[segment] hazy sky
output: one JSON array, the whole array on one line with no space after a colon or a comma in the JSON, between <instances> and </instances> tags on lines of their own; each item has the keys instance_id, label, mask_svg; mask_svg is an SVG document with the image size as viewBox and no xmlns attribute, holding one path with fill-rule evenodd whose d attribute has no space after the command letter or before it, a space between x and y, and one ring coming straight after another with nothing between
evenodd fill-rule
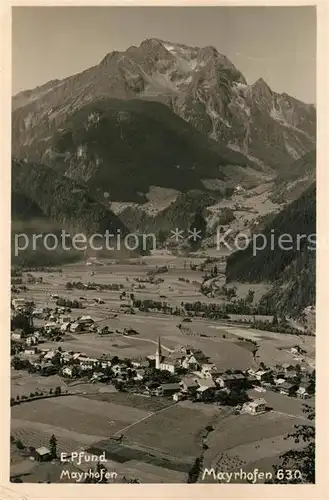
<instances>
[{"instance_id":1,"label":"hazy sky","mask_svg":"<svg viewBox=\"0 0 329 500\"><path fill-rule=\"evenodd\" d=\"M313 7L38 7L14 7L12 23L13 35L13 93L33 88L55 78L62 78L79 72L98 63L111 50L124 50L131 45L139 45L143 39L153 37L196 46L212 45L229 58L244 75L250 84L262 76L275 91L287 93L306 102L315 103L316 85L316 11Z\"/></svg>"}]
</instances>

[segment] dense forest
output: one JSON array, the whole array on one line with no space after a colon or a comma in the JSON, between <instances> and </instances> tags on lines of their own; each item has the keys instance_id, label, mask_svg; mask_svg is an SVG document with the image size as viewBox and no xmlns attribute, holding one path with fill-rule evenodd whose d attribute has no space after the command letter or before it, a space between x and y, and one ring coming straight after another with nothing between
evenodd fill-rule
<instances>
[{"instance_id":1,"label":"dense forest","mask_svg":"<svg viewBox=\"0 0 329 500\"><path fill-rule=\"evenodd\" d=\"M254 282L270 282L274 284L272 290L263 299L264 303L270 304L274 307L296 314L304 307L315 302L315 277L316 255L315 245L316 231L316 187L314 182L303 194L272 219L269 225L264 229L263 233L268 243L263 250L254 251L253 242L244 250L239 250L235 252L228 258L226 271L227 281ZM290 240L286 239L288 243L279 245L279 235L289 235ZM274 235L274 245L271 244L271 235Z\"/></svg>"}]
</instances>

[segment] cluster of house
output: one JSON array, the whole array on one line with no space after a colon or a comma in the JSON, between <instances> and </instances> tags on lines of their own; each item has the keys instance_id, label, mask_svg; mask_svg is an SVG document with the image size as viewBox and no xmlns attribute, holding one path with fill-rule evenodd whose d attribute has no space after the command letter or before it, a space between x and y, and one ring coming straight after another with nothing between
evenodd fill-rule
<instances>
[{"instance_id":1,"label":"cluster of house","mask_svg":"<svg viewBox=\"0 0 329 500\"><path fill-rule=\"evenodd\" d=\"M43 282L43 278L40 276L41 277L36 277L30 273L27 273L27 283L32 284L42 283Z\"/></svg>"},{"instance_id":2,"label":"cluster of house","mask_svg":"<svg viewBox=\"0 0 329 500\"><path fill-rule=\"evenodd\" d=\"M31 334L27 335L20 329L15 329L11 334L11 339L13 342L20 343L25 349L29 349L30 352L26 352L26 354L33 354L38 351L37 345L44 340L53 336L58 337L58 340L66 333L70 332L75 333L80 333L90 331L96 331L100 334L105 328L98 327L90 316L82 316L74 320L71 319L69 315L65 314L65 308L57 308L57 310L48 315L48 319L40 330L36 330ZM35 308L32 313L33 316L39 318L43 317L45 311L41 308L37 309ZM24 305L22 302L19 306L23 311Z\"/></svg>"},{"instance_id":3,"label":"cluster of house","mask_svg":"<svg viewBox=\"0 0 329 500\"><path fill-rule=\"evenodd\" d=\"M116 380L123 383L127 381L145 382L143 389L145 393L172 397L175 401L191 397L201 400L209 400L216 391L223 391L229 394L237 390L245 381L255 385L261 393L270 387L286 395L296 395L302 398L306 398L310 395L308 390L310 383L309 376L304 372L297 370L296 365L287 364L275 369L251 369L245 372L223 373L199 350L186 345L164 355L159 337L155 354L151 354L144 360L122 361L115 363L105 357L95 358L71 351L46 349L40 349L38 345L43 335L36 331L29 335L22 335L21 331L16 330L11 335L12 341L20 341L23 345L24 354L28 356L31 364L44 375L58 373L63 376L72 378L86 374L94 381ZM86 315L72 320L65 307L57 307L54 311L34 308L33 313L36 317L45 318L45 311L47 320L43 327L43 331L47 334L57 334L62 335L68 332L76 333L88 331L103 332L104 328L98 327L91 316ZM156 370L169 372L173 375L185 372L180 381L176 383L165 383L154 386L146 380L146 369L150 366L155 366ZM263 398L244 404L244 410L254 414L263 411L266 406ZM22 299L13 299L12 303L15 310L19 310L26 307L26 301ZM301 355L300 349L297 345L291 349L291 353L297 361ZM132 302L131 296L123 296L120 300L128 305ZM138 333L133 330L118 332L127 335ZM296 377L299 373L298 386L296 388ZM52 361L56 355L56 367Z\"/></svg>"},{"instance_id":4,"label":"cluster of house","mask_svg":"<svg viewBox=\"0 0 329 500\"><path fill-rule=\"evenodd\" d=\"M256 370L250 369L247 372L251 378L251 380L256 380L260 383L260 387L274 389L284 395L290 396L295 395L304 399L311 396L308 389L310 385L310 376L308 372L297 368L298 365L294 365L289 363L284 363L284 364L273 369L268 368ZM296 378L298 378L298 382L296 385Z\"/></svg>"},{"instance_id":5,"label":"cluster of house","mask_svg":"<svg viewBox=\"0 0 329 500\"><path fill-rule=\"evenodd\" d=\"M267 388L273 388L284 395L295 395L305 399L310 396L308 389L310 382L309 374L294 365L287 363L273 370L268 368L250 369L245 372L232 372L221 373L214 363L209 363L208 359L201 351L188 347L182 347L178 350L172 352L167 356L163 356L160 339L159 338L155 355L148 356L148 360L154 360L156 369L162 371L168 371L174 375L181 368L188 370L189 374L176 384L162 384L158 389L158 393L167 396L171 394L174 400L182 399L188 394L195 394L200 400L218 389L229 393L239 388L244 381L248 381L250 385L254 385L260 392L265 392ZM251 413L258 413L265 408L265 400L261 398L245 404L243 408ZM297 387L295 380L300 374Z\"/></svg>"},{"instance_id":6,"label":"cluster of house","mask_svg":"<svg viewBox=\"0 0 329 500\"><path fill-rule=\"evenodd\" d=\"M27 306L29 303L30 302L26 299L22 298L14 298L13 300L12 298L11 304L13 308L16 312L21 312L25 311Z\"/></svg>"},{"instance_id":7,"label":"cluster of house","mask_svg":"<svg viewBox=\"0 0 329 500\"><path fill-rule=\"evenodd\" d=\"M45 332L54 332L59 330L62 334L69 332L76 333L80 333L90 331L94 324L94 321L91 316L87 315L86 316L82 316L74 320L73 321L69 315L62 314L58 315L57 316L54 314L49 317L49 321L44 325Z\"/></svg>"},{"instance_id":8,"label":"cluster of house","mask_svg":"<svg viewBox=\"0 0 329 500\"><path fill-rule=\"evenodd\" d=\"M29 335L25 335L21 329L17 329L11 333L11 339L12 343L21 345L20 351L27 355L35 355L38 351L38 345L40 341L41 335L40 331L36 331Z\"/></svg>"}]
</instances>

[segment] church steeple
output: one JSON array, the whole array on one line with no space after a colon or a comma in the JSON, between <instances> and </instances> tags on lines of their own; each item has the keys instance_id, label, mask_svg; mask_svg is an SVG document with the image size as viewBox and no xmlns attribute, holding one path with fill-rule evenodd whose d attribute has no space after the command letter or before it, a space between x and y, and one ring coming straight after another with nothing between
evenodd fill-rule
<instances>
[{"instance_id":1,"label":"church steeple","mask_svg":"<svg viewBox=\"0 0 329 500\"><path fill-rule=\"evenodd\" d=\"M161 344L160 337L159 335L158 340L156 352L155 361L155 365L156 369L160 369L160 365L162 357L161 348Z\"/></svg>"}]
</instances>

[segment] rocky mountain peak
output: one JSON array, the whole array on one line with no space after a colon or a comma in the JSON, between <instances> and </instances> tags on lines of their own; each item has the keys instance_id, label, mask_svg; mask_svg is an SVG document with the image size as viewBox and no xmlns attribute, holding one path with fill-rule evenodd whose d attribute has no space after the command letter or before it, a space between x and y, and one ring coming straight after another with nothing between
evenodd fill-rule
<instances>
[{"instance_id":1,"label":"rocky mountain peak","mask_svg":"<svg viewBox=\"0 0 329 500\"><path fill-rule=\"evenodd\" d=\"M289 96L275 93L263 78L258 79L254 84L248 85L243 75L226 56L222 54L213 46L197 47L155 38L149 38L142 41L139 46L131 46L125 51L112 51L104 57L101 63L79 74L54 83L49 83L24 95L20 94L13 97L13 145L18 151L33 143L34 138L40 135L50 136L54 128L59 127L62 121L85 105L103 97L108 98L130 99L138 98L162 102L167 105L179 116L209 137L233 149L249 156L252 161L256 158L268 167L276 169L313 149L315 145L315 108Z\"/></svg>"},{"instance_id":2,"label":"rocky mountain peak","mask_svg":"<svg viewBox=\"0 0 329 500\"><path fill-rule=\"evenodd\" d=\"M258 92L264 94L272 95L272 91L270 87L267 83L263 78L259 78L257 81L252 84L252 88L254 92Z\"/></svg>"}]
</instances>

